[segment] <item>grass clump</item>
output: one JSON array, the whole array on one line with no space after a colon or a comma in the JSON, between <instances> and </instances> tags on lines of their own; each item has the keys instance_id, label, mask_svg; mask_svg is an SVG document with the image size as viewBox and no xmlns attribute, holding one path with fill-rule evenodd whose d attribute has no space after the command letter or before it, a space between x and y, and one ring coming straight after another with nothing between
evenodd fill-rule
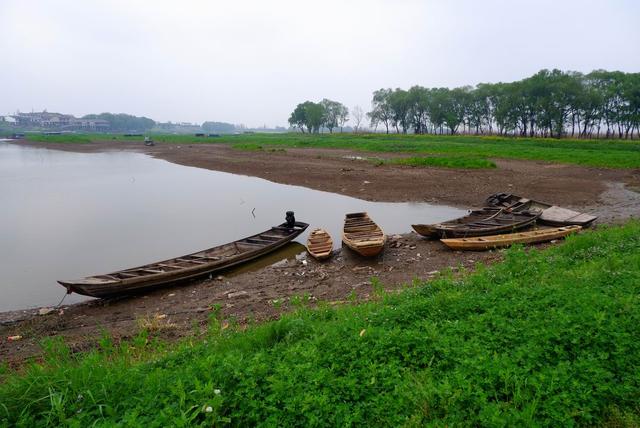
<instances>
[{"instance_id":1,"label":"grass clump","mask_svg":"<svg viewBox=\"0 0 640 428\"><path fill-rule=\"evenodd\" d=\"M410 157L406 158L401 158L393 159L387 162L394 164L405 165L415 167L438 167L449 168L472 169L489 169L496 168L496 164L490 160L481 158L459 157Z\"/></svg>"},{"instance_id":2,"label":"grass clump","mask_svg":"<svg viewBox=\"0 0 640 428\"><path fill-rule=\"evenodd\" d=\"M84 144L89 143L93 140L93 136L85 134L66 134L56 135L34 134L29 133L26 136L27 139L31 141L49 143L61 143Z\"/></svg>"},{"instance_id":3,"label":"grass clump","mask_svg":"<svg viewBox=\"0 0 640 428\"><path fill-rule=\"evenodd\" d=\"M170 350L142 335L129 344L116 347L104 338L100 350L74 356L58 342L42 363L35 363L20 373L4 372L0 381L0 425L21 426L70 425L210 426L215 425L254 426L414 426L431 425L552 426L618 424L633 424L640 419L640 340L640 222L631 222L622 227L607 228L570 237L563 245L542 251L514 248L507 251L504 262L458 278L445 276L392 296L380 291L375 302L335 308L325 304L312 311L303 306L279 320L240 331L215 325L201 343L184 342Z\"/></svg>"}]
</instances>

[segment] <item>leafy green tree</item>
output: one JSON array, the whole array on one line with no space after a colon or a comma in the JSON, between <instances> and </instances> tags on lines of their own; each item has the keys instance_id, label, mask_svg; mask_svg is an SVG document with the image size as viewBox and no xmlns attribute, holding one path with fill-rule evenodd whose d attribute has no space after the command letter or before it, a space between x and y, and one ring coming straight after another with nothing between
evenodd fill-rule
<instances>
[{"instance_id":1,"label":"leafy green tree","mask_svg":"<svg viewBox=\"0 0 640 428\"><path fill-rule=\"evenodd\" d=\"M374 92L373 96L371 112L367 113L370 119L372 127L377 127L377 124L381 123L385 125L386 133L389 134L389 128L393 119L393 111L390 102L390 97L393 91L390 89L380 89Z\"/></svg>"},{"instance_id":2,"label":"leafy green tree","mask_svg":"<svg viewBox=\"0 0 640 428\"><path fill-rule=\"evenodd\" d=\"M348 120L348 108L342 104L338 102L330 100L325 98L320 103L324 110L324 120L323 124L331 134L334 128L341 127L341 129Z\"/></svg>"},{"instance_id":3,"label":"leafy green tree","mask_svg":"<svg viewBox=\"0 0 640 428\"><path fill-rule=\"evenodd\" d=\"M305 127L307 124L306 111L305 104L310 102L305 102L307 103L302 103L297 105L295 109L289 117L288 121L291 127L300 129L303 134L305 131Z\"/></svg>"},{"instance_id":4,"label":"leafy green tree","mask_svg":"<svg viewBox=\"0 0 640 428\"><path fill-rule=\"evenodd\" d=\"M410 124L410 104L408 92L398 88L389 94L389 104L392 113L391 118L391 122L397 133L401 132L398 128L402 127L402 132L406 134Z\"/></svg>"}]
</instances>

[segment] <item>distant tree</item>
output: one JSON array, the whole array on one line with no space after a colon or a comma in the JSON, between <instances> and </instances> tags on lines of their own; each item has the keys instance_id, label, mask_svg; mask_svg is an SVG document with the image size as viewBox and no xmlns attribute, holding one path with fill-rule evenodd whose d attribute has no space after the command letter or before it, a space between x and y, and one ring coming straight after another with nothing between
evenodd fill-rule
<instances>
[{"instance_id":1,"label":"distant tree","mask_svg":"<svg viewBox=\"0 0 640 428\"><path fill-rule=\"evenodd\" d=\"M372 127L377 128L378 123L382 123L385 125L386 133L389 134L389 126L391 125L393 118L393 110L390 101L390 97L394 90L390 89L381 89L374 92L372 103L372 110L368 114Z\"/></svg>"},{"instance_id":2,"label":"distant tree","mask_svg":"<svg viewBox=\"0 0 640 428\"><path fill-rule=\"evenodd\" d=\"M302 104L298 104L288 120L289 124L294 128L299 128L303 134L305 131L305 127L307 124L305 103L300 103Z\"/></svg>"},{"instance_id":3,"label":"distant tree","mask_svg":"<svg viewBox=\"0 0 640 428\"><path fill-rule=\"evenodd\" d=\"M347 107L340 103L335 101L330 100L325 98L320 103L324 110L324 119L323 126L327 128L331 134L334 128L340 127L342 128L348 119L348 111Z\"/></svg>"},{"instance_id":4,"label":"distant tree","mask_svg":"<svg viewBox=\"0 0 640 428\"><path fill-rule=\"evenodd\" d=\"M106 120L110 125L110 129L114 131L125 131L123 132L132 131L143 132L155 127L155 121L145 117L139 117L127 114L100 113L102 114L90 114L82 117L85 119L99 119Z\"/></svg>"},{"instance_id":5,"label":"distant tree","mask_svg":"<svg viewBox=\"0 0 640 428\"><path fill-rule=\"evenodd\" d=\"M420 86L413 86L408 92L406 96L407 97L406 101L408 105L408 121L413 128L415 134L421 134L426 132L428 117L428 103L430 98L429 90Z\"/></svg>"},{"instance_id":6,"label":"distant tree","mask_svg":"<svg viewBox=\"0 0 640 428\"><path fill-rule=\"evenodd\" d=\"M220 133L222 134L227 133L232 133L236 131L236 126L232 124L223 122L212 122L208 121L203 123L201 127L202 127L203 131L213 133Z\"/></svg>"},{"instance_id":7,"label":"distant tree","mask_svg":"<svg viewBox=\"0 0 640 428\"><path fill-rule=\"evenodd\" d=\"M352 115L354 123L354 132L357 133L359 132L362 121L364 117L364 112L362 108L360 106L356 105L351 110Z\"/></svg>"},{"instance_id":8,"label":"distant tree","mask_svg":"<svg viewBox=\"0 0 640 428\"><path fill-rule=\"evenodd\" d=\"M349 120L349 110L345 105L341 104L338 112L337 121L338 125L340 128L340 132L343 132L343 129L345 125Z\"/></svg>"},{"instance_id":9,"label":"distant tree","mask_svg":"<svg viewBox=\"0 0 640 428\"><path fill-rule=\"evenodd\" d=\"M326 116L325 108L322 104L309 102L305 107L306 111L307 128L309 129L309 132L318 133L320 129L326 122L325 116Z\"/></svg>"},{"instance_id":10,"label":"distant tree","mask_svg":"<svg viewBox=\"0 0 640 428\"><path fill-rule=\"evenodd\" d=\"M410 104L408 92L399 88L398 88L389 95L389 103L392 114L392 124L395 128L397 133L401 132L398 128L402 127L402 132L406 134L409 127L410 119L409 115L410 111Z\"/></svg>"},{"instance_id":11,"label":"distant tree","mask_svg":"<svg viewBox=\"0 0 640 428\"><path fill-rule=\"evenodd\" d=\"M307 132L312 133L318 133L320 129L325 123L325 109L323 105L319 103L315 103L310 101L305 102L297 105L295 109L292 113L288 121L292 127L300 129L304 133L306 128Z\"/></svg>"}]
</instances>

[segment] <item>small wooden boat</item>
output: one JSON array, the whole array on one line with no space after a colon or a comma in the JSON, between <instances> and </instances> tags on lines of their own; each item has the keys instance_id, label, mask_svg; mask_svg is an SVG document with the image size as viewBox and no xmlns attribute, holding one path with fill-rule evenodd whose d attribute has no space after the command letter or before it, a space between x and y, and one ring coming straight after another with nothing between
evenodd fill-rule
<instances>
[{"instance_id":1,"label":"small wooden boat","mask_svg":"<svg viewBox=\"0 0 640 428\"><path fill-rule=\"evenodd\" d=\"M328 258L331 256L333 248L333 242L331 237L327 231L318 228L313 230L309 235L307 242L307 249L310 255L319 260L323 260Z\"/></svg>"},{"instance_id":2,"label":"small wooden boat","mask_svg":"<svg viewBox=\"0 0 640 428\"><path fill-rule=\"evenodd\" d=\"M494 248L505 247L515 244L522 243L526 244L546 242L557 239L563 238L582 229L582 226L573 225L556 228L542 229L531 231L489 236L465 238L441 239L441 242L453 250L486 250Z\"/></svg>"},{"instance_id":3,"label":"small wooden boat","mask_svg":"<svg viewBox=\"0 0 640 428\"><path fill-rule=\"evenodd\" d=\"M342 240L349 248L363 256L368 257L376 256L383 250L386 239L384 232L376 223L372 221L366 212L354 213L346 214L342 236Z\"/></svg>"},{"instance_id":4,"label":"small wooden boat","mask_svg":"<svg viewBox=\"0 0 640 428\"><path fill-rule=\"evenodd\" d=\"M66 288L68 293L76 293L94 297L110 297L137 293L213 273L251 260L271 252L285 245L299 235L308 227L308 223L296 222L291 215L292 220L263 232L240 240L176 258L101 275L96 275L77 280L63 281L57 281Z\"/></svg>"},{"instance_id":5,"label":"small wooden boat","mask_svg":"<svg viewBox=\"0 0 640 428\"><path fill-rule=\"evenodd\" d=\"M513 209L493 207L487 207L477 210L473 210L466 216L436 224L416 224L412 226L416 232L424 236L441 238L456 237L467 237L491 235L511 232L532 225L541 214L541 211L529 211L527 205L523 205Z\"/></svg>"},{"instance_id":6,"label":"small wooden boat","mask_svg":"<svg viewBox=\"0 0 640 428\"><path fill-rule=\"evenodd\" d=\"M489 206L511 208L516 208L521 205L528 204L530 210L540 210L542 214L539 219L541 223L557 226L579 225L583 227L587 227L597 219L597 216L579 212L537 201L532 200L508 193L497 193L490 196L486 201Z\"/></svg>"}]
</instances>

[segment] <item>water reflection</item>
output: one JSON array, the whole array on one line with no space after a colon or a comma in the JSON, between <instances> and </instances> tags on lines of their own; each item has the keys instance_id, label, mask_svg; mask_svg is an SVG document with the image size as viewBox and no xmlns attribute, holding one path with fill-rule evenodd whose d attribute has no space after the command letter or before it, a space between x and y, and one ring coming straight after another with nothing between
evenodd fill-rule
<instances>
[{"instance_id":1,"label":"water reflection","mask_svg":"<svg viewBox=\"0 0 640 428\"><path fill-rule=\"evenodd\" d=\"M57 304L64 291L54 280L63 278L70 279L124 268L173 257L227 242L259 232L284 221L284 211L295 210L297 219L328 230L334 237L335 245L340 246L340 231L344 213L352 211L366 211L389 233L409 232L411 222L434 222L461 215L462 211L454 208L418 203L375 203L301 187L276 184L262 179L176 165L138 153L122 152L87 154L38 149L0 142L0 287L3 297L0 301L0 311L26 307ZM73 295L64 302L80 301L82 297ZM297 240L305 243L306 233Z\"/></svg>"}]
</instances>

